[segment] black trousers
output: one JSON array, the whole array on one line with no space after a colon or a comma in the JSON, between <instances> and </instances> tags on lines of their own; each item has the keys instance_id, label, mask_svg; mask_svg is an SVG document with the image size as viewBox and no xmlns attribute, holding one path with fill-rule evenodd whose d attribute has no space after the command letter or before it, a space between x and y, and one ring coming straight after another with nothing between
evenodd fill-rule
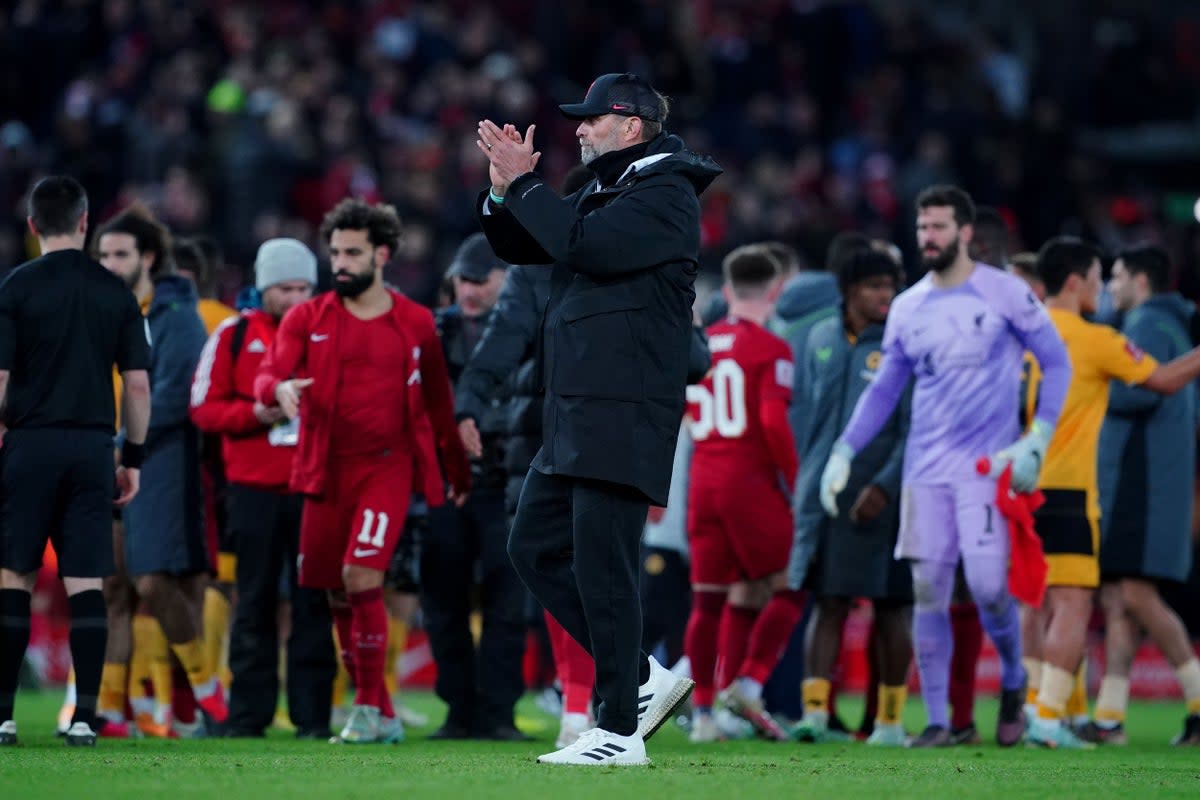
<instances>
[{"instance_id":1,"label":"black trousers","mask_svg":"<svg viewBox=\"0 0 1200 800\"><path fill-rule=\"evenodd\" d=\"M506 554L508 527L503 486L475 488L461 510L449 504L430 510L429 531L422 542L420 565L420 590L424 622L437 668L436 693L449 706L448 723L486 734L499 727L514 725L514 706L524 692L522 665L524 651L526 590ZM469 627L474 586L479 586L479 603L482 613L482 632L477 650Z\"/></svg>"},{"instance_id":2,"label":"black trousers","mask_svg":"<svg viewBox=\"0 0 1200 800\"><path fill-rule=\"evenodd\" d=\"M336 663L332 637L332 620L325 592L297 586L295 564L298 548L303 498L232 484L227 488L228 518L237 560L236 578L237 604L231 635L229 662L233 678L231 689L229 726L234 732L261 733L274 719L279 688L278 669L278 609L282 581L286 580L291 602L291 633L286 644L287 699L289 716L299 733L328 731Z\"/></svg>"},{"instance_id":3,"label":"black trousers","mask_svg":"<svg viewBox=\"0 0 1200 800\"><path fill-rule=\"evenodd\" d=\"M596 691L601 700L597 726L621 735L631 735L637 730L638 686L648 679L649 664L641 650L642 618L639 590L640 565L639 546L649 504L647 499L633 488L603 481L544 474L530 468L523 487L509 541L509 553L517 571L537 600L594 658L596 667Z\"/></svg>"}]
</instances>

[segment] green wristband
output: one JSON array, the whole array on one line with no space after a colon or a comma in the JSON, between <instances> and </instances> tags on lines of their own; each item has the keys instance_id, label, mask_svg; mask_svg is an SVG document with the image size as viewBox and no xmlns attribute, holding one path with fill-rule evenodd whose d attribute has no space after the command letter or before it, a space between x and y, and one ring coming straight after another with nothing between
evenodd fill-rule
<instances>
[{"instance_id":1,"label":"green wristband","mask_svg":"<svg viewBox=\"0 0 1200 800\"><path fill-rule=\"evenodd\" d=\"M489 188L489 198L494 204L502 206L505 202L505 198L497 195Z\"/></svg>"}]
</instances>

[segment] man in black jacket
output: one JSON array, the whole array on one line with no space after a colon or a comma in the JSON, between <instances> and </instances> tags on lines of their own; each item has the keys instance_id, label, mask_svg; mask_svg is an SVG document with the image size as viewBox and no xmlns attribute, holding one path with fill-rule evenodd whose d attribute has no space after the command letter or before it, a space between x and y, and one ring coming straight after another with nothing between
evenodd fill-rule
<instances>
[{"instance_id":1,"label":"man in black jacket","mask_svg":"<svg viewBox=\"0 0 1200 800\"><path fill-rule=\"evenodd\" d=\"M688 152L679 138L663 133L667 101L643 80L629 73L603 75L592 84L583 103L560 106L567 118L577 119L582 159L598 177L573 195L562 199L532 171L541 155L533 151L532 125L523 137L512 127L481 121L478 145L490 161L491 189L480 196L480 221L497 255L509 263L552 264L551 293L542 326L543 444L525 480L508 549L519 574L541 604L595 657L600 707L597 726L566 748L538 759L544 763L612 765L646 763L644 742L688 695L692 683L675 677L640 651L641 617L638 578L639 541L649 504L666 505L678 425L683 413L700 230L698 196L722 170L710 159Z\"/></svg>"}]
</instances>

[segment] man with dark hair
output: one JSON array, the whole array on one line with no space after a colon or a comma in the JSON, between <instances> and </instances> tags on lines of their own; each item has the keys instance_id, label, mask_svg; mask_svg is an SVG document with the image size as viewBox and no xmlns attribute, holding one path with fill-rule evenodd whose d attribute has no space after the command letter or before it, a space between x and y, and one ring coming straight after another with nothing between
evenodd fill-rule
<instances>
[{"instance_id":1,"label":"man with dark hair","mask_svg":"<svg viewBox=\"0 0 1200 800\"><path fill-rule=\"evenodd\" d=\"M461 506L470 487L470 472L454 422L451 388L432 312L383 285L382 272L398 246L402 225L393 207L346 199L327 214L320 229L329 249L336 290L295 306L284 318L255 381L255 398L267 408L279 408L288 419L299 419L299 439L290 482L291 491L305 495L299 545L298 584L328 591L343 661L357 688L356 704L336 741L351 743L394 743L405 736L383 679L389 624L383 590L385 575L400 538L412 490L421 492L430 506L440 506L447 496ZM443 482L443 466L450 486L448 493Z\"/></svg>"},{"instance_id":2,"label":"man with dark hair","mask_svg":"<svg viewBox=\"0 0 1200 800\"><path fill-rule=\"evenodd\" d=\"M858 458L842 504L849 506L846 518L829 519L819 503L819 476L835 440L861 395L880 369L883 327L901 279L900 268L888 254L875 250L859 250L843 260L838 273L840 292L845 299L841 315L814 326L801 367L811 371L813 390L810 407L814 422L809 440L799 446L801 466L794 501L794 541L787 575L794 590L809 585L817 594L817 605L810 622L803 687L804 720L793 735L805 742L829 739L829 704L832 672L840 652L844 624L856 597L872 599L875 644L871 649L879 679L877 715L868 744L902 747L906 739L901 717L906 697L906 677L912 654L909 628L913 586L906 567L893 557L899 526L900 478L909 419L910 391L906 395L880 434Z\"/></svg>"},{"instance_id":3,"label":"man with dark hair","mask_svg":"<svg viewBox=\"0 0 1200 800\"><path fill-rule=\"evenodd\" d=\"M429 513L429 535L421 547L420 590L425 623L437 668L436 694L449 706L446 721L431 737L437 739L475 738L516 741L528 740L514 725L514 706L523 693L522 656L524 649L526 592L507 555L506 475L504 465L506 414L503 402L485 405L478 420L479 445L467 448L472 460L472 495L461 508L443 507ZM474 233L461 243L448 270L455 283L456 304L437 313L437 324L452 383L460 378L490 321L509 266L495 256L483 233ZM472 595L478 584L482 625L477 647L471 632Z\"/></svg>"},{"instance_id":4,"label":"man with dark hair","mask_svg":"<svg viewBox=\"0 0 1200 800\"><path fill-rule=\"evenodd\" d=\"M203 600L212 566L202 522L199 470L199 434L188 416L190 386L207 335L197 311L195 285L174 271L169 231L141 205L126 209L101 226L96 238L96 257L105 268L124 279L143 308L152 344L152 413L148 437L145 479L139 497L123 511L117 573L106 583L111 623L115 629L109 645L99 709L118 737L124 720L126 667L131 650L130 624L139 599L160 625L167 642L185 671L197 703L215 723L224 723L227 713L224 690L209 660L203 638Z\"/></svg>"},{"instance_id":5,"label":"man with dark hair","mask_svg":"<svg viewBox=\"0 0 1200 800\"><path fill-rule=\"evenodd\" d=\"M17 728L12 716L16 689L30 634L30 597L48 540L54 545L71 612L70 644L77 689L75 710L65 740L68 745L95 745L96 711L107 634L102 579L114 571L110 508L127 505L138 494L150 413L149 352L146 329L136 304L124 284L82 253L88 226L86 193L71 177L53 176L38 182L30 196L27 222L44 255L13 270L0 286L0 434L4 437L3 500L0 534L0 745L17 745ZM126 433L114 479L112 437L116 418L111 374L115 365L124 381L123 411Z\"/></svg>"},{"instance_id":6,"label":"man with dark hair","mask_svg":"<svg viewBox=\"0 0 1200 800\"><path fill-rule=\"evenodd\" d=\"M997 481L975 473L979 457L992 454L992 462L1012 466L1013 485L1019 492L1032 490L1069 381L1070 369L1064 346L1041 305L1021 281L996 269L981 269L968 253L975 208L968 194L953 186L934 186L922 192L917 199L917 240L927 274L892 304L884 334L883 361L874 381L862 394L844 431L834 445L821 477L821 503L832 517L843 511L836 500L849 481L854 460L884 426L915 375L912 416L904 463L900 532L895 555L910 561L915 599L914 634L922 693L930 723L912 746L944 746L952 743L946 710L952 642L949 609L959 559L984 626L995 644L1001 659L1001 701L996 740L1002 747L1016 744L1025 729L1020 706L1025 675L1022 667L1018 611L1007 585L1009 542L1007 527L996 515ZM1017 409L1021 359L1025 350L1033 351L1045 369L1041 408L1031 431L1019 437Z\"/></svg>"},{"instance_id":7,"label":"man with dark hair","mask_svg":"<svg viewBox=\"0 0 1200 800\"><path fill-rule=\"evenodd\" d=\"M1187 352L1162 365L1112 328L1084 321L1082 314L1095 311L1101 286L1100 250L1076 237L1061 236L1048 241L1038 253L1038 270L1046 284L1051 319L1068 348L1073 374L1058 426L1048 445L1038 486L1047 500L1035 514L1035 529L1042 539L1049 569L1044 613L1028 615L1027 624L1039 628L1026 636L1027 642L1041 642L1041 651L1026 654L1041 662L1035 717L1028 731L1030 742L1052 748L1090 748L1062 720L1085 648L1087 624L1100 578L1099 546L1101 509L1097 481L1097 447L1110 394L1110 383L1115 380L1161 394L1172 395L1200 376L1200 349ZM1200 662L1191 662L1182 678L1189 697L1200 701Z\"/></svg>"},{"instance_id":8,"label":"man with dark hair","mask_svg":"<svg viewBox=\"0 0 1200 800\"><path fill-rule=\"evenodd\" d=\"M638 574L639 543L649 504L666 505L693 335L691 322L700 235L698 196L722 171L711 159L688 152L679 138L661 131L669 109L662 96L636 74L605 74L592 83L583 102L559 106L563 114L576 121L582 161L593 169L597 179L567 198L561 198L533 172L541 155L533 150L532 125L523 137L513 126L480 121L478 146L490 161L491 189L481 194L478 214L497 255L508 263L553 264L552 291L543 326L544 443L527 476L509 542L510 556L535 597L596 660L599 724L568 747L539 759L547 763L601 765L646 763L644 739L654 733L691 691L691 682L677 677L640 652L641 620Z\"/></svg>"},{"instance_id":9,"label":"man with dark hair","mask_svg":"<svg viewBox=\"0 0 1200 800\"><path fill-rule=\"evenodd\" d=\"M252 399L256 374L286 312L310 298L317 279L317 258L306 245L294 239L271 239L260 245L255 262L255 286L262 297L262 309L251 309L221 324L207 341L192 380L190 417L202 431L217 438L229 483L226 497L231 538L229 555L236 564L237 609L229 643L229 664L232 675L227 736L261 737L274 718L279 692L279 604L281 583L289 589L291 616L290 635L286 643L287 712L299 738L328 738L332 679L335 668L328 607L324 593L297 585L294 567L298 551L302 499L287 490L296 448L296 432L279 409Z\"/></svg>"},{"instance_id":10,"label":"man with dark hair","mask_svg":"<svg viewBox=\"0 0 1200 800\"><path fill-rule=\"evenodd\" d=\"M688 488L688 529L692 607L684 642L696 683L691 741L714 741L720 736L712 711L715 690L720 690L723 704L769 738L786 740L789 736L765 709L761 693L803 611L803 594L788 587L784 571L791 539L791 515L784 487L794 485L797 463L787 416L792 380L792 358L785 342L764 329L783 284L777 260L762 245L747 245L730 252L723 261L724 291L731 305L727 318L707 328L714 366L702 381L687 388L689 429L694 445ZM768 593L771 599L761 611L751 598ZM716 679L717 660L725 662L722 682Z\"/></svg>"},{"instance_id":11,"label":"man with dark hair","mask_svg":"<svg viewBox=\"0 0 1200 800\"><path fill-rule=\"evenodd\" d=\"M1032 252L1021 252L1011 256L1006 266L1008 271L1026 281L1040 301L1046 298L1046 290L1045 285L1037 269L1037 254Z\"/></svg>"},{"instance_id":12,"label":"man with dark hair","mask_svg":"<svg viewBox=\"0 0 1200 800\"><path fill-rule=\"evenodd\" d=\"M981 206L976 209L972 235L969 251L971 258L979 262L1002 269L1007 267L1010 242L1009 226L999 211L989 206Z\"/></svg>"},{"instance_id":13,"label":"man with dark hair","mask_svg":"<svg viewBox=\"0 0 1200 800\"><path fill-rule=\"evenodd\" d=\"M1143 631L1150 636L1176 672L1186 702L1186 722L1176 744L1200 744L1200 665L1181 619L1161 598L1160 584L1187 581L1192 565L1191 521L1193 500L1192 473L1183 466L1195 463L1196 384L1192 383L1168 398L1114 381L1100 438L1098 471L1101 508L1101 602L1105 612L1106 663L1094 720L1081 734L1089 741L1123 743L1130 671ZM1125 314L1122 331L1131 343L1162 364L1189 351L1188 323L1195 307L1171 289L1171 266L1165 250L1155 246L1141 246L1122 251L1114 263L1109 287L1117 309Z\"/></svg>"}]
</instances>

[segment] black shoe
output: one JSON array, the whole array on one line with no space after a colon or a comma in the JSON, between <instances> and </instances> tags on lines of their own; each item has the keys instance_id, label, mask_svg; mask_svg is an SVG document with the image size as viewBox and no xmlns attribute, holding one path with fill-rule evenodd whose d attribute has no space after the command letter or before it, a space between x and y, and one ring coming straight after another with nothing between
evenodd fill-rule
<instances>
[{"instance_id":1,"label":"black shoe","mask_svg":"<svg viewBox=\"0 0 1200 800\"><path fill-rule=\"evenodd\" d=\"M976 745L981 744L982 740L974 723L970 724L961 728L952 728L950 732L950 743L953 745Z\"/></svg>"},{"instance_id":2,"label":"black shoe","mask_svg":"<svg viewBox=\"0 0 1200 800\"><path fill-rule=\"evenodd\" d=\"M332 736L332 732L327 728L314 728L298 728L295 732L295 738L299 740L309 740L328 741Z\"/></svg>"},{"instance_id":3,"label":"black shoe","mask_svg":"<svg viewBox=\"0 0 1200 800\"><path fill-rule=\"evenodd\" d=\"M950 733L947 728L939 726L927 726L919 736L909 742L908 747L913 748L932 748L947 747L951 745Z\"/></svg>"},{"instance_id":4,"label":"black shoe","mask_svg":"<svg viewBox=\"0 0 1200 800\"><path fill-rule=\"evenodd\" d=\"M1003 689L1000 696L1000 705L996 729L996 743L1002 747L1008 747L1017 744L1025 734L1026 722L1023 708L1026 691L1024 687L1016 689Z\"/></svg>"},{"instance_id":5,"label":"black shoe","mask_svg":"<svg viewBox=\"0 0 1200 800\"><path fill-rule=\"evenodd\" d=\"M1075 733L1082 740L1089 743L1122 746L1127 744L1127 736L1122 722L1111 727L1103 726L1092 720L1076 728Z\"/></svg>"},{"instance_id":6,"label":"black shoe","mask_svg":"<svg viewBox=\"0 0 1200 800\"><path fill-rule=\"evenodd\" d=\"M528 742L533 741L533 737L527 735L522 732L511 724L502 724L497 726L477 731L474 737L481 740L515 742Z\"/></svg>"},{"instance_id":7,"label":"black shoe","mask_svg":"<svg viewBox=\"0 0 1200 800\"><path fill-rule=\"evenodd\" d=\"M77 747L95 747L97 736L91 727L85 722L74 722L65 735L65 742L66 746Z\"/></svg>"},{"instance_id":8,"label":"black shoe","mask_svg":"<svg viewBox=\"0 0 1200 800\"><path fill-rule=\"evenodd\" d=\"M1172 745L1177 746L1200 746L1200 714L1190 714L1185 720L1183 732L1172 740Z\"/></svg>"},{"instance_id":9,"label":"black shoe","mask_svg":"<svg viewBox=\"0 0 1200 800\"><path fill-rule=\"evenodd\" d=\"M467 726L448 721L428 736L428 740L466 740L472 738L471 731Z\"/></svg>"}]
</instances>

